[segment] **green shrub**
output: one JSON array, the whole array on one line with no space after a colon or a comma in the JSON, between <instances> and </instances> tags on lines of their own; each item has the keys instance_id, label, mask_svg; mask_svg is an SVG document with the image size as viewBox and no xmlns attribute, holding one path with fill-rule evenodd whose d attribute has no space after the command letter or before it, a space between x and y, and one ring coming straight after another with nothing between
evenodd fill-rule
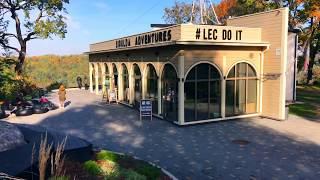
<instances>
[{"instance_id":1,"label":"green shrub","mask_svg":"<svg viewBox=\"0 0 320 180\"><path fill-rule=\"evenodd\" d=\"M156 179L160 177L161 173L161 169L158 168L150 165L148 164L144 164L146 165L142 165L136 169L136 172L147 177L147 179Z\"/></svg>"},{"instance_id":2,"label":"green shrub","mask_svg":"<svg viewBox=\"0 0 320 180\"><path fill-rule=\"evenodd\" d=\"M98 154L97 152L97 159L100 160L108 160L113 162L117 162L118 161L120 157L119 155L109 151L105 150L101 150Z\"/></svg>"},{"instance_id":3,"label":"green shrub","mask_svg":"<svg viewBox=\"0 0 320 180\"><path fill-rule=\"evenodd\" d=\"M84 169L90 173L90 174L95 175L102 175L103 173L102 169L100 167L97 163L97 162L90 160L88 162L87 160L84 164Z\"/></svg>"},{"instance_id":4,"label":"green shrub","mask_svg":"<svg viewBox=\"0 0 320 180\"><path fill-rule=\"evenodd\" d=\"M123 170L122 173L122 177L123 177L127 180L145 180L147 179L146 176L140 174L132 170Z\"/></svg>"},{"instance_id":5,"label":"green shrub","mask_svg":"<svg viewBox=\"0 0 320 180\"><path fill-rule=\"evenodd\" d=\"M105 175L104 179L106 180L110 180L121 179L120 177L122 177L121 174L122 173L118 170L114 171L113 172L106 175Z\"/></svg>"},{"instance_id":6,"label":"green shrub","mask_svg":"<svg viewBox=\"0 0 320 180\"><path fill-rule=\"evenodd\" d=\"M50 177L49 180L69 180L69 177L65 176L61 176L57 177Z\"/></svg>"}]
</instances>

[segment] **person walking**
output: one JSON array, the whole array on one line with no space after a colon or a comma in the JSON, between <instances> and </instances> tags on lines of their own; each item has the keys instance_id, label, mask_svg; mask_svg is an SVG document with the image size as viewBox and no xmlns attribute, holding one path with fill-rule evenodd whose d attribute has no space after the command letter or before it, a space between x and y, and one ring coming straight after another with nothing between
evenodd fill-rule
<instances>
[{"instance_id":1,"label":"person walking","mask_svg":"<svg viewBox=\"0 0 320 180\"><path fill-rule=\"evenodd\" d=\"M66 99L66 90L64 86L62 85L60 85L58 94L59 96L60 108L64 108L64 104Z\"/></svg>"}]
</instances>

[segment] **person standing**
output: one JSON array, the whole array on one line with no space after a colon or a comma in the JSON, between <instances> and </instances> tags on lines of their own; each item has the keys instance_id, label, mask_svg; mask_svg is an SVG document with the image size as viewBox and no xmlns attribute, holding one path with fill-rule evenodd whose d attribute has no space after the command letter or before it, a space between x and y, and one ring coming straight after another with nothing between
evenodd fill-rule
<instances>
[{"instance_id":1,"label":"person standing","mask_svg":"<svg viewBox=\"0 0 320 180\"><path fill-rule=\"evenodd\" d=\"M82 87L82 79L79 75L77 78L77 80L78 88L81 89Z\"/></svg>"},{"instance_id":2,"label":"person standing","mask_svg":"<svg viewBox=\"0 0 320 180\"><path fill-rule=\"evenodd\" d=\"M59 96L60 108L64 108L64 104L66 99L66 90L64 86L62 85L60 85L58 94Z\"/></svg>"},{"instance_id":3,"label":"person standing","mask_svg":"<svg viewBox=\"0 0 320 180\"><path fill-rule=\"evenodd\" d=\"M84 76L84 81L83 79L84 83L85 90L88 90L89 88L87 76Z\"/></svg>"}]
</instances>

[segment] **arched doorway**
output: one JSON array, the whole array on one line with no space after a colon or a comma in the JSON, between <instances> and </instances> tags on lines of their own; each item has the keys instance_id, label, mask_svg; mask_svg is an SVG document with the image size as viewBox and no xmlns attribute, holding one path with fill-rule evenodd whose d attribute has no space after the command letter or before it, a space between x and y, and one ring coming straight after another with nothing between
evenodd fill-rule
<instances>
[{"instance_id":1,"label":"arched doorway","mask_svg":"<svg viewBox=\"0 0 320 180\"><path fill-rule=\"evenodd\" d=\"M127 103L129 103L129 75L128 70L125 64L122 64L122 78L123 92L122 90L123 94L123 101Z\"/></svg>"},{"instance_id":2,"label":"arched doorway","mask_svg":"<svg viewBox=\"0 0 320 180\"><path fill-rule=\"evenodd\" d=\"M162 115L164 119L171 121L177 121L178 119L177 115L178 113L178 86L178 82L177 75L176 71L172 65L168 64L167 63L164 67L162 74L161 80L162 86L161 84L162 90L161 89L162 96Z\"/></svg>"},{"instance_id":3,"label":"arched doorway","mask_svg":"<svg viewBox=\"0 0 320 180\"><path fill-rule=\"evenodd\" d=\"M147 85L146 98L151 100L152 102L152 110L154 114L157 114L158 110L158 77L155 69L153 65L149 64L147 66L147 72L146 70L147 75L146 79L147 81Z\"/></svg>"},{"instance_id":4,"label":"arched doorway","mask_svg":"<svg viewBox=\"0 0 320 180\"><path fill-rule=\"evenodd\" d=\"M257 113L257 86L258 80L256 72L252 66L247 63L243 62L237 64L232 67L228 74L226 81L226 116L232 116L246 114Z\"/></svg>"},{"instance_id":5,"label":"arched doorway","mask_svg":"<svg viewBox=\"0 0 320 180\"><path fill-rule=\"evenodd\" d=\"M108 90L110 89L110 74L108 66L105 62L104 64L104 66L105 70L104 68L105 72L105 80L104 85L107 91Z\"/></svg>"},{"instance_id":6,"label":"arched doorway","mask_svg":"<svg viewBox=\"0 0 320 180\"><path fill-rule=\"evenodd\" d=\"M92 80L92 86L94 92L96 88L96 82L95 77L96 73L95 70L96 72L95 65L94 64L90 65L92 66L92 72L91 76Z\"/></svg>"},{"instance_id":7,"label":"arched doorway","mask_svg":"<svg viewBox=\"0 0 320 180\"><path fill-rule=\"evenodd\" d=\"M141 73L140 69L137 64L134 64L133 67L133 72L134 88L134 102L133 106L138 109L139 109L139 105L140 101L142 98L142 80Z\"/></svg>"},{"instance_id":8,"label":"arched doorway","mask_svg":"<svg viewBox=\"0 0 320 180\"><path fill-rule=\"evenodd\" d=\"M202 120L220 118L221 116L221 76L217 68L212 65L208 63L202 63L193 67L189 72L186 79L184 87L185 87L185 120L186 122Z\"/></svg>"},{"instance_id":9,"label":"arched doorway","mask_svg":"<svg viewBox=\"0 0 320 180\"><path fill-rule=\"evenodd\" d=\"M99 63L95 65L97 65L98 80L98 91L101 92L103 88L103 85L102 78L103 80L102 75L103 77L102 69Z\"/></svg>"}]
</instances>

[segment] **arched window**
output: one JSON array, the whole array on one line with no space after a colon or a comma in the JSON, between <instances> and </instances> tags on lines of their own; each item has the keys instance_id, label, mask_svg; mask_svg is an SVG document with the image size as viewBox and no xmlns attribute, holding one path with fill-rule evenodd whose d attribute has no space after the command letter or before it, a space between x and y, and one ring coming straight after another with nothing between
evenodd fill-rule
<instances>
[{"instance_id":1,"label":"arched window","mask_svg":"<svg viewBox=\"0 0 320 180\"><path fill-rule=\"evenodd\" d=\"M257 85L258 79L255 70L250 64L242 62L244 63L239 63L233 66L230 71L227 77L226 82L226 116L232 116L245 114L256 113L257 111Z\"/></svg>"},{"instance_id":2,"label":"arched window","mask_svg":"<svg viewBox=\"0 0 320 180\"><path fill-rule=\"evenodd\" d=\"M162 86L161 84L162 90L161 89L162 97L162 115L166 120L173 121L177 121L178 119L177 115L178 109L178 84L177 74L173 66L169 64L165 64L162 74Z\"/></svg>"},{"instance_id":3,"label":"arched window","mask_svg":"<svg viewBox=\"0 0 320 180\"><path fill-rule=\"evenodd\" d=\"M147 76L146 78L147 82L147 86L146 97L147 99L151 99L152 103L152 107L153 113L157 114L158 110L158 77L155 69L153 65L149 64L147 66Z\"/></svg>"},{"instance_id":4,"label":"arched window","mask_svg":"<svg viewBox=\"0 0 320 180\"><path fill-rule=\"evenodd\" d=\"M187 76L185 83L185 121L193 121L211 119L217 118L221 117L221 77L219 71L213 65L206 63L202 63L197 65L191 69Z\"/></svg>"},{"instance_id":5,"label":"arched window","mask_svg":"<svg viewBox=\"0 0 320 180\"><path fill-rule=\"evenodd\" d=\"M112 64L113 68L113 77L114 83L113 81L114 85L114 88L118 88L118 73L117 68L115 64Z\"/></svg>"},{"instance_id":6,"label":"arched window","mask_svg":"<svg viewBox=\"0 0 320 180\"><path fill-rule=\"evenodd\" d=\"M133 67L133 71L134 75L133 73L134 85L134 107L138 109L140 104L139 104L142 97L142 86L141 73L140 69L137 64L134 64Z\"/></svg>"},{"instance_id":7,"label":"arched window","mask_svg":"<svg viewBox=\"0 0 320 180\"><path fill-rule=\"evenodd\" d=\"M127 68L125 64L122 64L122 75L123 91L123 100L128 103L129 101L129 76Z\"/></svg>"}]
</instances>

